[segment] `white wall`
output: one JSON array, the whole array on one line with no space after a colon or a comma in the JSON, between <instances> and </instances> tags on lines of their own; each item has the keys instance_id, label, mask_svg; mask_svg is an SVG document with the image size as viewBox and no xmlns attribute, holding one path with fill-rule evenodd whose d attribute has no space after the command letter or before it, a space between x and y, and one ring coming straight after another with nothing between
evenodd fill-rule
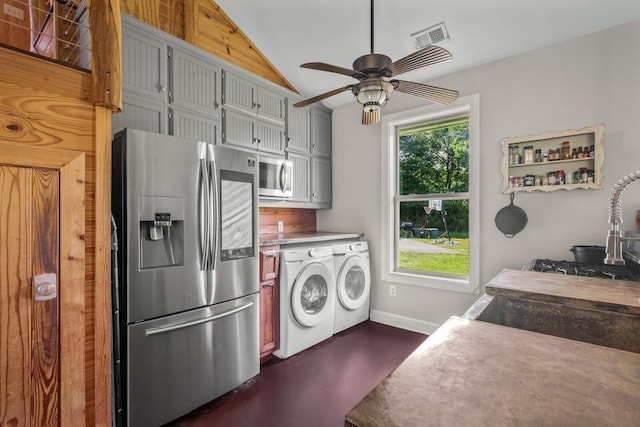
<instances>
[{"instance_id":1,"label":"white wall","mask_svg":"<svg viewBox=\"0 0 640 427\"><path fill-rule=\"evenodd\" d=\"M479 92L481 124L480 211L481 236L480 273L481 283L485 284L503 268L519 269L535 258L572 259L573 255L569 250L573 245L604 244L608 228L608 195L614 184L625 175L640 169L640 20L625 25L453 74L428 83L459 90L462 96ZM372 318L383 322L430 333L452 315L461 315L479 296L397 284L397 297L388 296L388 283L380 282L381 201L380 152L381 126L362 126L360 122L361 108L354 102L333 110L333 209L317 212L318 230L363 232L370 245L372 268ZM501 138L580 128L601 123L605 124L603 180L603 190L586 190L522 193L516 194L515 203L528 213L528 226L513 239L505 238L495 227L494 218L499 209L508 204L509 197L502 193ZM623 211L622 230L635 229L635 213L640 207L640 182L624 190L622 199ZM382 113L387 114L423 105L423 100L395 92Z\"/></svg>"}]
</instances>

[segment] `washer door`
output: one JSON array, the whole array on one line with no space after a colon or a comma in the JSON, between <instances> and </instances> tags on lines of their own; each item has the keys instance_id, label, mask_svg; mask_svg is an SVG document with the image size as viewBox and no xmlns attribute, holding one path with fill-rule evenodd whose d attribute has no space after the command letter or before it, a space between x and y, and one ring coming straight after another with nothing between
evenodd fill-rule
<instances>
[{"instance_id":1,"label":"washer door","mask_svg":"<svg viewBox=\"0 0 640 427\"><path fill-rule=\"evenodd\" d=\"M333 312L329 313L328 303L330 288L330 279L331 275L328 269L325 265L318 263L314 263L305 267L296 278L294 284L291 294L291 305L294 317L302 326L311 327L316 326L327 319L329 315L333 317Z\"/></svg>"},{"instance_id":2,"label":"washer door","mask_svg":"<svg viewBox=\"0 0 640 427\"><path fill-rule=\"evenodd\" d=\"M340 302L345 308L352 310L360 308L365 302L370 292L371 281L370 276L370 269L367 260L359 256L349 256L342 266L339 272L337 282L337 291Z\"/></svg>"}]
</instances>

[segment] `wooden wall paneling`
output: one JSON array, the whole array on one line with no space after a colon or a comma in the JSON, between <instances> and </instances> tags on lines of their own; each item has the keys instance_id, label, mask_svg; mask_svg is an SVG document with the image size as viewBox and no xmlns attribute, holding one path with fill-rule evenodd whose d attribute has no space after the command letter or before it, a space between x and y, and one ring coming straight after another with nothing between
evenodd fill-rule
<instances>
[{"instance_id":1,"label":"wooden wall paneling","mask_svg":"<svg viewBox=\"0 0 640 427\"><path fill-rule=\"evenodd\" d=\"M108 108L114 112L122 111L122 38L120 10L118 0L104 0L91 2L90 25L93 34L99 34L99 37L92 37L92 66L93 100L94 105Z\"/></svg>"},{"instance_id":2,"label":"wooden wall paneling","mask_svg":"<svg viewBox=\"0 0 640 427\"><path fill-rule=\"evenodd\" d=\"M59 422L60 391L60 327L59 316L60 312L59 297L49 300L32 302L31 359L31 423L40 426L57 426ZM52 273L59 277L59 233L60 183L58 170L34 168L32 172L31 210L33 237L33 258L31 278L41 274ZM58 289L67 283L58 282Z\"/></svg>"},{"instance_id":3,"label":"wooden wall paneling","mask_svg":"<svg viewBox=\"0 0 640 427\"><path fill-rule=\"evenodd\" d=\"M87 402L85 390L85 312L85 288L91 285L85 282L85 176L86 170L84 153L45 147L30 146L20 143L4 142L0 136L0 163L17 166L32 166L59 170L60 206L60 241L59 274L60 336L59 340L60 350L60 425L78 426L95 425L87 419L85 409ZM0 78L0 90L3 83Z\"/></svg>"},{"instance_id":4,"label":"wooden wall paneling","mask_svg":"<svg viewBox=\"0 0 640 427\"><path fill-rule=\"evenodd\" d=\"M83 210L81 230L75 233L83 250L61 256L61 275L63 260L72 269L76 291L67 295L73 299L69 302L76 306L67 316L61 311L61 327L74 325L78 333L61 334L62 355L69 351L67 358L76 357L72 367L61 366L62 390L61 411L65 425L110 425L109 398L110 377L104 373L110 370L108 359L111 349L104 341L110 341L110 330L103 325L111 311L105 307L109 301L108 274L110 263L102 254L97 261L95 254L104 251L110 236L104 229L107 225L104 212L109 210L108 193L102 185L100 196L96 196L99 179L111 179L107 176L96 177L105 171L107 161L104 154L96 154L97 147L102 144L101 149L107 149L104 135L99 140L96 134L96 121L103 120L102 127L108 127L102 111L92 105L92 79L90 74L6 49L0 48L0 155L3 159L8 155L26 158L28 164L45 164L49 161L59 160L66 155L81 157L83 177L74 180L85 188L81 204ZM67 159L63 165L71 167L72 161ZM104 223L96 228L96 219ZM78 274L77 265L81 263L83 267ZM95 360L97 354L101 355L99 362ZM78 349L85 349L78 357ZM94 288L99 283L103 289Z\"/></svg>"},{"instance_id":5,"label":"wooden wall paneling","mask_svg":"<svg viewBox=\"0 0 640 427\"><path fill-rule=\"evenodd\" d=\"M21 422L28 423L27 417L30 412L30 401L26 399L18 399L8 396L9 390L19 396L30 396L30 376L24 372L30 370L31 334L30 328L31 309L30 300L24 300L26 304L14 304L24 298L23 280L31 275L32 257L32 238L29 213L31 209L31 172L25 168L10 168L3 165L0 169L0 211L0 233L2 246L0 253L0 278L0 351L0 420L13 420L17 423Z\"/></svg>"},{"instance_id":6,"label":"wooden wall paneling","mask_svg":"<svg viewBox=\"0 0 640 427\"><path fill-rule=\"evenodd\" d=\"M2 17L0 20L0 42L26 51L30 51L30 13L28 3L23 0L3 0L0 4L4 7L9 7L15 14L6 14L1 11Z\"/></svg>"},{"instance_id":7,"label":"wooden wall paneling","mask_svg":"<svg viewBox=\"0 0 640 427\"><path fill-rule=\"evenodd\" d=\"M181 39L185 39L185 14L186 4L192 4L194 0L120 0L120 8L122 12Z\"/></svg>"},{"instance_id":8,"label":"wooden wall paneling","mask_svg":"<svg viewBox=\"0 0 640 427\"><path fill-rule=\"evenodd\" d=\"M186 0L195 2L195 28L185 30L194 39L193 44L245 69L263 77L294 92L298 92L261 52L258 48L224 12L213 0Z\"/></svg>"},{"instance_id":9,"label":"wooden wall paneling","mask_svg":"<svg viewBox=\"0 0 640 427\"><path fill-rule=\"evenodd\" d=\"M95 149L95 221L96 227L94 257L95 261L94 290L94 353L92 358L94 361L95 395L99 397L95 399L95 415L96 425L110 425L111 413L111 373L112 369L111 340L111 240L111 158L112 154L111 127L112 113L109 109L97 107L95 123L96 144Z\"/></svg>"},{"instance_id":10,"label":"wooden wall paneling","mask_svg":"<svg viewBox=\"0 0 640 427\"><path fill-rule=\"evenodd\" d=\"M312 209L286 208L281 208L259 207L259 234L270 234L278 232L277 227L278 221L283 221L284 233L301 232L316 232L316 211Z\"/></svg>"}]
</instances>

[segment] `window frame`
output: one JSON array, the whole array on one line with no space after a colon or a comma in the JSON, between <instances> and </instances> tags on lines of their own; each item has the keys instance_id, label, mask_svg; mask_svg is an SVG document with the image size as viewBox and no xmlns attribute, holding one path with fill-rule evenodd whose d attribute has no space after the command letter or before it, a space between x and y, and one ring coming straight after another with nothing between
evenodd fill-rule
<instances>
[{"instance_id":1,"label":"window frame","mask_svg":"<svg viewBox=\"0 0 640 427\"><path fill-rule=\"evenodd\" d=\"M479 197L480 186L479 167L479 94L474 94L460 98L452 104L446 105L433 104L384 116L381 122L382 136L382 166L382 189L381 226L382 246L381 279L385 281L421 287L468 293L480 293L479 274L479 242L480 238ZM469 120L469 193L454 193L458 199L467 194L469 201L469 279L427 272L423 274L418 272L396 269L398 253L395 248L399 238L399 229L398 208L400 201L397 197L398 191L398 129L417 125L422 122L448 119L468 114ZM442 198L446 200L447 194L442 194Z\"/></svg>"}]
</instances>

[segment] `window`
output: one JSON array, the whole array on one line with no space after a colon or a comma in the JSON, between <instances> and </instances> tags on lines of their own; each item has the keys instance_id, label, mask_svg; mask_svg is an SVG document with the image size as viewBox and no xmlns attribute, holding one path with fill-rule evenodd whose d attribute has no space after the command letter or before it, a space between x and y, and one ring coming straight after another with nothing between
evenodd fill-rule
<instances>
[{"instance_id":1,"label":"window","mask_svg":"<svg viewBox=\"0 0 640 427\"><path fill-rule=\"evenodd\" d=\"M478 289L478 176L478 95L461 98L452 105L444 106L434 105L391 115L383 119L383 156L385 181L383 203L383 242L384 260L381 273L383 280L415 285L470 292Z\"/></svg>"}]
</instances>

